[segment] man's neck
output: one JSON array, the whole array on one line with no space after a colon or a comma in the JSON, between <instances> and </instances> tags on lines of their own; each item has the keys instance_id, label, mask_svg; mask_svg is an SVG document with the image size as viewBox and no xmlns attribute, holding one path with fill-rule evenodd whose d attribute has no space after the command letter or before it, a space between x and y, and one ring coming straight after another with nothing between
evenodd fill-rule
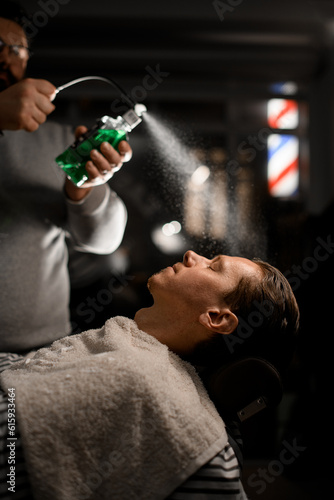
<instances>
[{"instance_id":1,"label":"man's neck","mask_svg":"<svg viewBox=\"0 0 334 500\"><path fill-rule=\"evenodd\" d=\"M169 345L165 342L167 342L169 337L168 333L169 329L169 323L160 314L156 314L154 306L149 307L140 309L135 315L134 319L139 329L151 335L164 344Z\"/></svg>"},{"instance_id":2,"label":"man's neck","mask_svg":"<svg viewBox=\"0 0 334 500\"><path fill-rule=\"evenodd\" d=\"M188 322L183 320L182 318L176 317L169 311L153 306L141 309L136 313L134 319L139 329L151 335L163 344L167 345L172 351L181 356L189 352L192 347L192 341L197 328L195 323L192 321Z\"/></svg>"},{"instance_id":3,"label":"man's neck","mask_svg":"<svg viewBox=\"0 0 334 500\"><path fill-rule=\"evenodd\" d=\"M142 308L137 311L134 317L134 321L136 322L139 329L146 332L147 333L152 334L149 332L153 329L157 328L156 322L155 320L149 312L151 308Z\"/></svg>"}]
</instances>

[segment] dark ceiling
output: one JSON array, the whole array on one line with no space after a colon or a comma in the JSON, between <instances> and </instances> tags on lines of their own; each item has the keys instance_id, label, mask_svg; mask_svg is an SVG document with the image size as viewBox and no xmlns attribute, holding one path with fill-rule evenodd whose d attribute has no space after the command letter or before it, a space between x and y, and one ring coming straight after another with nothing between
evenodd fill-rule
<instances>
[{"instance_id":1,"label":"dark ceiling","mask_svg":"<svg viewBox=\"0 0 334 500\"><path fill-rule=\"evenodd\" d=\"M222 93L226 85L245 83L258 85L270 81L291 79L303 83L310 81L322 68L327 56L327 49L331 45L334 14L334 1L266 0L228 0L224 1L196 0L159 2L150 0L114 2L107 0L99 0L84 2L77 0L30 0L24 3L32 15L32 25L30 29L35 57L31 60L30 71L32 75L48 78L57 85L76 77L89 74L116 75L126 85L132 85L143 78L146 66L159 67L170 74L168 85L160 86L154 97L158 99L199 93L211 95Z\"/></svg>"}]
</instances>

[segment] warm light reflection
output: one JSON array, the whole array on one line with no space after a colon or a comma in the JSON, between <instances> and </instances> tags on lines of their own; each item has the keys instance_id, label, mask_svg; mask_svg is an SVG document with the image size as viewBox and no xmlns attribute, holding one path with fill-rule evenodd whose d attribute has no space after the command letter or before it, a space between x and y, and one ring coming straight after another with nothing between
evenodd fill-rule
<instances>
[{"instance_id":1,"label":"warm light reflection","mask_svg":"<svg viewBox=\"0 0 334 500\"><path fill-rule=\"evenodd\" d=\"M195 186L199 186L204 184L209 177L210 175L210 170L207 166L203 165L200 165L194 172L191 177L191 181Z\"/></svg>"}]
</instances>

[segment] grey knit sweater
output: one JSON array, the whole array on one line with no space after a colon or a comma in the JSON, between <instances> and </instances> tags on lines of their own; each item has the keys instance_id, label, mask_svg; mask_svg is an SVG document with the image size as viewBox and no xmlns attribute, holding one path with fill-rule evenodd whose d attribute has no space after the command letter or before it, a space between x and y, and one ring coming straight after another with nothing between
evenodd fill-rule
<instances>
[{"instance_id":1,"label":"grey knit sweater","mask_svg":"<svg viewBox=\"0 0 334 500\"><path fill-rule=\"evenodd\" d=\"M70 238L72 247L79 251L100 254L109 254L118 247L123 237L127 215L124 204L107 185L95 187L82 202L75 203L66 199L63 188L65 176L53 159L73 142L72 129L48 121L34 133L5 131L0 141L0 351L22 351L42 346L62 337L70 332L69 311L69 290L68 253L65 237Z\"/></svg>"}]
</instances>

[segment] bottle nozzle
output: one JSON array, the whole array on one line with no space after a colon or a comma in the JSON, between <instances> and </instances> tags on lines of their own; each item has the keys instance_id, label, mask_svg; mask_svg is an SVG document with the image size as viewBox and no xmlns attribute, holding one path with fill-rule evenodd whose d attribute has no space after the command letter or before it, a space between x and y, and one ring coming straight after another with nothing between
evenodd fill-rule
<instances>
[{"instance_id":1,"label":"bottle nozzle","mask_svg":"<svg viewBox=\"0 0 334 500\"><path fill-rule=\"evenodd\" d=\"M143 104L135 104L134 109L135 113L139 116L141 117L143 114L143 113L147 112L147 109L145 105Z\"/></svg>"},{"instance_id":2,"label":"bottle nozzle","mask_svg":"<svg viewBox=\"0 0 334 500\"><path fill-rule=\"evenodd\" d=\"M126 122L130 129L131 130L137 126L138 124L142 122L142 118L141 117L143 113L147 111L146 107L142 104L135 104L134 109L130 109L122 115L122 119Z\"/></svg>"}]
</instances>

